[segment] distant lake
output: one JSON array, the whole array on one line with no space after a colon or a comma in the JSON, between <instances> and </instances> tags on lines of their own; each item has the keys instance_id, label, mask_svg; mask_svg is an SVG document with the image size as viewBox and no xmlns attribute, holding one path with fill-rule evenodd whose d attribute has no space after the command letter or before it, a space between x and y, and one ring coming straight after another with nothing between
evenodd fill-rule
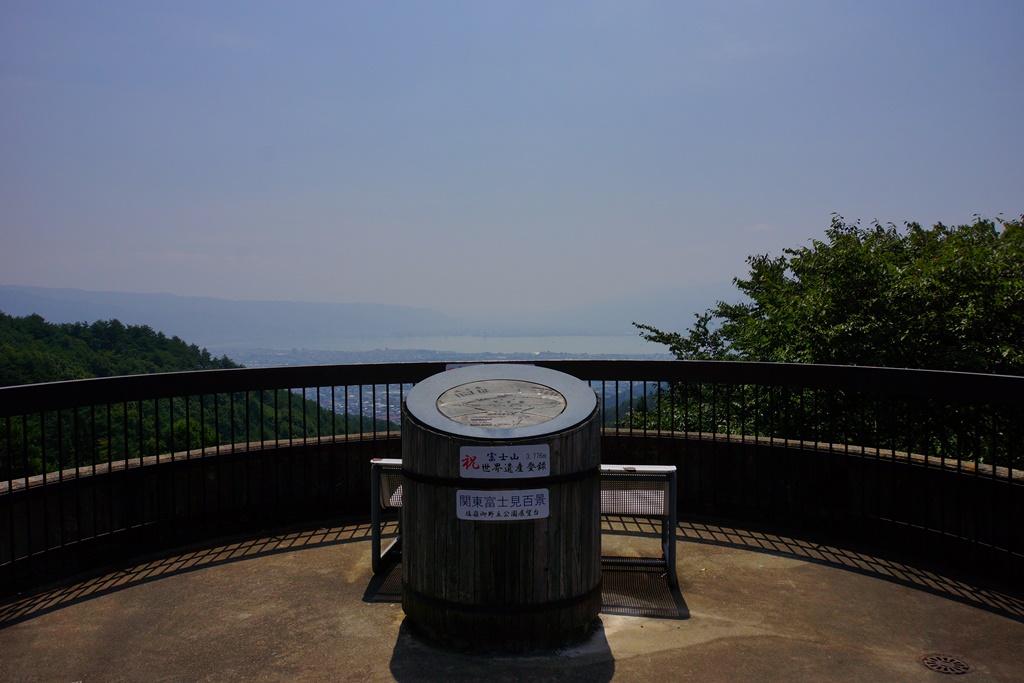
<instances>
[{"instance_id":1,"label":"distant lake","mask_svg":"<svg viewBox=\"0 0 1024 683\"><path fill-rule=\"evenodd\" d=\"M645 341L637 335L590 336L586 335L558 336L526 336L522 337L455 335L451 336L383 337L357 337L347 338L290 340L286 342L262 342L255 341L230 345L216 345L218 349L230 350L230 346L286 349L299 348L339 351L370 351L382 349L416 349L445 352L463 353L561 353L601 355L611 354L631 357L668 354L667 347Z\"/></svg>"},{"instance_id":2,"label":"distant lake","mask_svg":"<svg viewBox=\"0 0 1024 683\"><path fill-rule=\"evenodd\" d=\"M613 336L551 336L531 337L431 336L425 337L385 338L374 340L364 350L376 348L423 349L461 353L541 353L545 352L562 353L642 355L667 354L667 347L645 341L637 335L617 335Z\"/></svg>"}]
</instances>

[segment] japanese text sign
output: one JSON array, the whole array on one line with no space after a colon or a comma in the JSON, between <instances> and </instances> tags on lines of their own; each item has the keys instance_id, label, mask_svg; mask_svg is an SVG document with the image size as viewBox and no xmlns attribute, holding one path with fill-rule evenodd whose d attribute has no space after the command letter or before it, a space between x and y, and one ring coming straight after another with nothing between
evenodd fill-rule
<instances>
[{"instance_id":1,"label":"japanese text sign","mask_svg":"<svg viewBox=\"0 0 1024 683\"><path fill-rule=\"evenodd\" d=\"M492 446L461 446L459 457L460 478L510 479L544 477L550 474L550 448L548 444L534 445Z\"/></svg>"},{"instance_id":2,"label":"japanese text sign","mask_svg":"<svg viewBox=\"0 0 1024 683\"><path fill-rule=\"evenodd\" d=\"M532 489L530 490L457 490L457 519L475 521L518 521L542 519L549 517L549 489Z\"/></svg>"}]
</instances>

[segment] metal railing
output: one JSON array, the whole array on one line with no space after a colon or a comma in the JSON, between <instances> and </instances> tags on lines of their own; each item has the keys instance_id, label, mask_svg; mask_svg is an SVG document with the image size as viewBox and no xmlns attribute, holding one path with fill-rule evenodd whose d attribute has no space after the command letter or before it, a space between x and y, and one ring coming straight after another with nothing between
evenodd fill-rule
<instances>
[{"instance_id":1,"label":"metal railing","mask_svg":"<svg viewBox=\"0 0 1024 683\"><path fill-rule=\"evenodd\" d=\"M78 566L81 553L100 555L140 543L170 542L192 534L313 514L357 514L368 509L366 456L399 457L400 407L411 385L446 368L442 362L223 370L123 377L0 388L0 588ZM1016 563L1024 549L1024 513L1020 505L1024 476L1024 378L879 368L718 362L713 361L536 361L589 382L598 395L606 443L617 450L615 461L679 465L682 508L714 512L765 512L766 494L784 470L809 491L823 484L815 478L858 480L855 515L917 527L1005 553ZM798 472L769 455L781 451L827 455L828 459L802 460ZM885 496L904 496L915 501L906 513ZM900 465L927 471L911 481ZM961 500L970 491L973 508L966 512ZM797 501L801 509L816 505L805 496ZM921 517L915 506L940 510ZM785 506L791 513L797 505L791 495Z\"/></svg>"}]
</instances>

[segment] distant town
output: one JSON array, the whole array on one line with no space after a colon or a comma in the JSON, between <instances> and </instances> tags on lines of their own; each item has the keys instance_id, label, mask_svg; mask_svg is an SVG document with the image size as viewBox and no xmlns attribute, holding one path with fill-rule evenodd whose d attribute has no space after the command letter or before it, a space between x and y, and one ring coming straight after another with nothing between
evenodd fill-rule
<instances>
[{"instance_id":1,"label":"distant town","mask_svg":"<svg viewBox=\"0 0 1024 683\"><path fill-rule=\"evenodd\" d=\"M307 349L276 350L272 349L235 349L231 355L232 360L251 368L308 365L408 362L447 362L458 363L488 361L499 361L622 359L621 355L574 354L549 352L531 353L458 353L418 349L385 349L366 351L338 351ZM400 419L401 405L406 392L411 389L411 385L377 385L367 386L333 387L323 387L300 390L307 399L314 400L327 410L362 417L372 417L396 422ZM617 419L621 406L657 389L657 385L647 385L641 382L611 382L595 384L593 388L598 393L607 424L613 424ZM665 360L673 358L670 354L651 354L635 357L640 360Z\"/></svg>"}]
</instances>

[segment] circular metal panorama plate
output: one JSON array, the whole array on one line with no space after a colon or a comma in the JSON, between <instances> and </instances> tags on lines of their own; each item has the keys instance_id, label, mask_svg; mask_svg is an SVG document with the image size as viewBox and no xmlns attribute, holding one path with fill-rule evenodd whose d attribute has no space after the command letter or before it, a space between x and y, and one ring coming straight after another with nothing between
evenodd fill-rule
<instances>
[{"instance_id":1,"label":"circular metal panorama plate","mask_svg":"<svg viewBox=\"0 0 1024 683\"><path fill-rule=\"evenodd\" d=\"M575 426L590 416L596 406L596 394L585 382L561 372L532 366L495 364L461 367L435 375L417 384L409 393L406 404L410 413L420 421L443 432L482 439L517 439L558 432Z\"/></svg>"},{"instance_id":2,"label":"circular metal panorama plate","mask_svg":"<svg viewBox=\"0 0 1024 683\"><path fill-rule=\"evenodd\" d=\"M520 380L491 379L463 384L445 391L436 401L437 410L444 416L461 424L489 428L511 428L532 427L552 420L565 410L566 400L562 394L548 386Z\"/></svg>"}]
</instances>

